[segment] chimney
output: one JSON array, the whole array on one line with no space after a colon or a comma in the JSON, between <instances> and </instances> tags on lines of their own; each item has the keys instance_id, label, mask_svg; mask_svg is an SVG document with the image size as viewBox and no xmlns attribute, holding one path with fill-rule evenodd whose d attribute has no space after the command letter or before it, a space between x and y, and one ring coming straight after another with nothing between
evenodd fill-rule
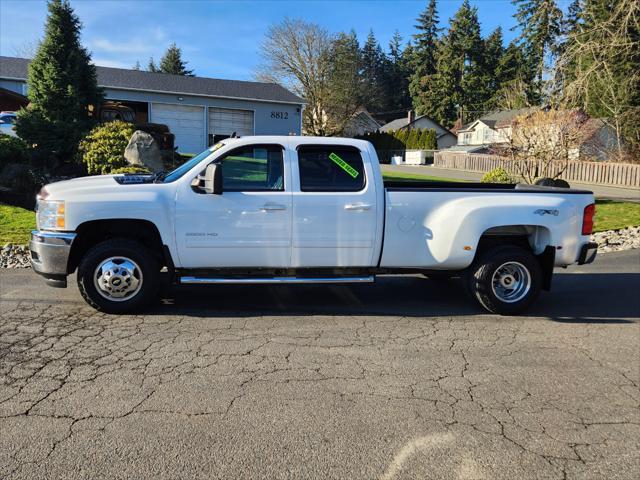
<instances>
[{"instance_id":1,"label":"chimney","mask_svg":"<svg viewBox=\"0 0 640 480\"><path fill-rule=\"evenodd\" d=\"M407 116L407 120L409 124L415 120L415 115L413 111L411 110L409 110Z\"/></svg>"}]
</instances>

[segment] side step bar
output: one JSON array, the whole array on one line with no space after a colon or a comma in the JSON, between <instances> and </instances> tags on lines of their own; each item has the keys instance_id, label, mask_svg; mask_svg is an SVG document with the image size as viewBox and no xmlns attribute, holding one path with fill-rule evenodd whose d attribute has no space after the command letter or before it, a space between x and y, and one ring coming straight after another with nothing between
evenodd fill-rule
<instances>
[{"instance_id":1,"label":"side step bar","mask_svg":"<svg viewBox=\"0 0 640 480\"><path fill-rule=\"evenodd\" d=\"M201 277L185 276L179 278L179 283L184 284L301 284L310 283L331 284L354 283L369 283L374 282L375 276L351 277L262 277L249 278L217 277Z\"/></svg>"}]
</instances>

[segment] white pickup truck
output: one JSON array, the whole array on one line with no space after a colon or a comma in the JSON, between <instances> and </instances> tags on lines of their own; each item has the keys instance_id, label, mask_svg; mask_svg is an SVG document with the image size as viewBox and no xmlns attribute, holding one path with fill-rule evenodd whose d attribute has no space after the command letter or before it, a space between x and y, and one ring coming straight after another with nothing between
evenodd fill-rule
<instances>
[{"instance_id":1,"label":"white pickup truck","mask_svg":"<svg viewBox=\"0 0 640 480\"><path fill-rule=\"evenodd\" d=\"M354 139L277 136L227 138L169 173L150 175L123 175L87 177L46 185L38 196L37 209L38 230L33 232L30 246L33 268L53 286L66 287L66 277L77 269L77 282L84 299L96 309L116 314L143 309L158 297L161 269L166 269L177 284L270 284L371 282L379 274L461 275L469 293L488 311L501 314L516 314L530 305L542 289L549 289L554 266L591 263L598 247L589 241L595 210L592 192L560 188L489 184L416 182L384 182L375 150L370 143Z\"/></svg>"}]
</instances>

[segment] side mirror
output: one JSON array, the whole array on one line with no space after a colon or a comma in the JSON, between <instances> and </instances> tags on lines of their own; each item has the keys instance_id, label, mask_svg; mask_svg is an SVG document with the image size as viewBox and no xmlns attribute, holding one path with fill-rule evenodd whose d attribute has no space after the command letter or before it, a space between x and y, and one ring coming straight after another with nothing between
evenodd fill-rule
<instances>
[{"instance_id":1,"label":"side mirror","mask_svg":"<svg viewBox=\"0 0 640 480\"><path fill-rule=\"evenodd\" d=\"M215 194L217 195L222 194L223 179L222 174L222 165L213 163L207 166L205 171L203 189L205 193L210 194Z\"/></svg>"}]
</instances>

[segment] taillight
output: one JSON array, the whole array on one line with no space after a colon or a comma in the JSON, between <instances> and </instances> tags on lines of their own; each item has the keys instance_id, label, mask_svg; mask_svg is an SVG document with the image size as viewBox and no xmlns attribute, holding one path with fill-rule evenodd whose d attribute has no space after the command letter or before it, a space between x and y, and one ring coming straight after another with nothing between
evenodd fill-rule
<instances>
[{"instance_id":1,"label":"taillight","mask_svg":"<svg viewBox=\"0 0 640 480\"><path fill-rule=\"evenodd\" d=\"M594 224L595 208L595 204L589 204L584 209L582 227L582 235L591 235L593 231Z\"/></svg>"}]
</instances>

